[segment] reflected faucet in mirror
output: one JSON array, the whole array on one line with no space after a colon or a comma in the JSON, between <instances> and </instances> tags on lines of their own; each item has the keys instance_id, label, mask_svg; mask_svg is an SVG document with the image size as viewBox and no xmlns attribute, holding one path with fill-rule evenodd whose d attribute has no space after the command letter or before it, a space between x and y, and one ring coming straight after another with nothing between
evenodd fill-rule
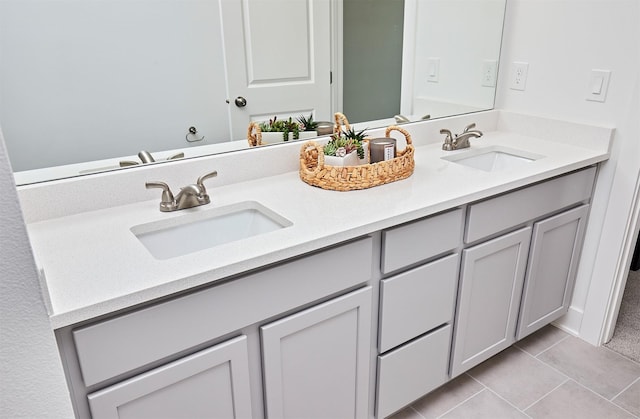
<instances>
[{"instance_id":1,"label":"reflected faucet in mirror","mask_svg":"<svg viewBox=\"0 0 640 419\"><path fill-rule=\"evenodd\" d=\"M138 157L140 158L141 162L132 161L128 160L120 161L119 163L120 167L126 167L155 162L156 162L151 153L145 150L143 150L138 153ZM181 159L185 157L184 152L180 152L170 156L166 158L167 161L172 160Z\"/></svg>"}]
</instances>

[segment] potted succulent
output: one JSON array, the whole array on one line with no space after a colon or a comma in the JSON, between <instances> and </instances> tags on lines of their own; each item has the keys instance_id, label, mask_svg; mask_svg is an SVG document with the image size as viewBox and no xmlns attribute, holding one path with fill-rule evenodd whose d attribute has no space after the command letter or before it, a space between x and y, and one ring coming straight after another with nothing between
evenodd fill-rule
<instances>
[{"instance_id":1,"label":"potted succulent","mask_svg":"<svg viewBox=\"0 0 640 419\"><path fill-rule=\"evenodd\" d=\"M328 143L322 148L325 156L325 164L333 166L353 166L362 164L366 164L366 154L365 150L366 146L364 130L357 132L350 127L349 129L344 129L337 133L334 133Z\"/></svg>"},{"instance_id":2,"label":"potted succulent","mask_svg":"<svg viewBox=\"0 0 640 419\"><path fill-rule=\"evenodd\" d=\"M268 144L296 139L300 139L300 127L298 123L293 121L291 117L287 120L278 120L276 115L275 117L267 122L261 122L259 125L262 132L262 142Z\"/></svg>"},{"instance_id":3,"label":"potted succulent","mask_svg":"<svg viewBox=\"0 0 640 419\"><path fill-rule=\"evenodd\" d=\"M318 126L318 122L313 119L313 115L312 113L307 117L301 114L297 119L298 124L300 132L299 133L299 138L303 139L306 138L312 138L318 136L317 130Z\"/></svg>"}]
</instances>

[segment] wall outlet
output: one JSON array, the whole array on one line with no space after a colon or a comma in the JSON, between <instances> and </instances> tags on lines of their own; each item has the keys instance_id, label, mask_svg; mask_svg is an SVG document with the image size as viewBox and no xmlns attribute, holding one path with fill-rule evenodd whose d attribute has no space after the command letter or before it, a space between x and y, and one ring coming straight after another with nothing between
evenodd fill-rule
<instances>
[{"instance_id":1,"label":"wall outlet","mask_svg":"<svg viewBox=\"0 0 640 419\"><path fill-rule=\"evenodd\" d=\"M513 62L511 66L510 77L510 88L516 90L520 90L524 91L526 86L528 67L529 64L525 62Z\"/></svg>"},{"instance_id":2,"label":"wall outlet","mask_svg":"<svg viewBox=\"0 0 640 419\"><path fill-rule=\"evenodd\" d=\"M484 60L482 67L482 86L491 87L496 87L496 82L498 65L497 60Z\"/></svg>"}]
</instances>

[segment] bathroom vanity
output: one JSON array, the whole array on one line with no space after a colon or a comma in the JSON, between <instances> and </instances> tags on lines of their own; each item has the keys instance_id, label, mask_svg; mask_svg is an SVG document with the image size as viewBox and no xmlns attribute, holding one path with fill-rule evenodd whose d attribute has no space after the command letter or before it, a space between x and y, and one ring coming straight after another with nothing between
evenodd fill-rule
<instances>
[{"instance_id":1,"label":"bathroom vanity","mask_svg":"<svg viewBox=\"0 0 640 419\"><path fill-rule=\"evenodd\" d=\"M599 162L607 159L612 130L493 111L409 126L416 146L416 170L410 179L362 191L336 192L306 186L291 167L282 174L209 188L213 204L170 214L158 212L159 198L33 221L28 226L38 264L43 270L43 284L77 417L103 418L174 417L386 417L568 312ZM156 259L134 234L136 226L149 223L181 224L179 219L248 203L255 202L287 221L279 229L179 256ZM519 166L484 170L460 164L450 154L493 152L506 146L534 159ZM466 151L442 152L440 138L431 134L445 124L466 125L472 117L486 133ZM227 155L177 163L196 177L216 166L222 178ZM158 166L127 175L139 179L171 174ZM299 143L264 149L265 155L279 148L295 157ZM24 189L23 202L34 202L35 192Z\"/></svg>"}]
</instances>

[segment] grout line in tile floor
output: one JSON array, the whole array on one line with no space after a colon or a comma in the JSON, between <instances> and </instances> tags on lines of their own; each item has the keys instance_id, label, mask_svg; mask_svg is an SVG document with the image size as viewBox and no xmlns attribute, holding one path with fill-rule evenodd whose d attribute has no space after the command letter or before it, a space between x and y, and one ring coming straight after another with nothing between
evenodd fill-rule
<instances>
[{"instance_id":1,"label":"grout line in tile floor","mask_svg":"<svg viewBox=\"0 0 640 419\"><path fill-rule=\"evenodd\" d=\"M637 378L627 386L620 391L619 393L612 397L611 401L615 400L618 397L632 386L636 383L640 381L640 377Z\"/></svg>"},{"instance_id":2,"label":"grout line in tile floor","mask_svg":"<svg viewBox=\"0 0 640 419\"><path fill-rule=\"evenodd\" d=\"M474 393L467 398L463 400L437 417L437 419L442 417L451 411L455 409L468 401L479 394L483 391L487 389L487 387L482 383L473 377L466 373L465 374L466 376L479 383L482 387L483 388Z\"/></svg>"},{"instance_id":3,"label":"grout line in tile floor","mask_svg":"<svg viewBox=\"0 0 640 419\"><path fill-rule=\"evenodd\" d=\"M427 419L424 416L411 405L412 406L409 406L411 410L413 410L420 418Z\"/></svg>"},{"instance_id":4,"label":"grout line in tile floor","mask_svg":"<svg viewBox=\"0 0 640 419\"><path fill-rule=\"evenodd\" d=\"M571 380L569 377L565 377L566 379L561 383L548 392L538 399L523 409L522 410L523 412L527 410L539 402L566 383Z\"/></svg>"},{"instance_id":5,"label":"grout line in tile floor","mask_svg":"<svg viewBox=\"0 0 640 419\"><path fill-rule=\"evenodd\" d=\"M613 399L609 400L605 397L575 380L571 379L574 383L592 393L598 397L606 401L616 407L630 414L630 415L635 418L639 418L636 415L623 408L612 401ZM638 380L636 378L636 380L634 382Z\"/></svg>"},{"instance_id":6,"label":"grout line in tile floor","mask_svg":"<svg viewBox=\"0 0 640 419\"><path fill-rule=\"evenodd\" d=\"M559 340L553 344L542 351L536 354L535 355L531 354L530 355L537 359L539 356L553 348L565 340L573 336L573 335L567 333L567 336L563 337ZM519 349L525 352L527 351L514 344L513 346L515 346Z\"/></svg>"},{"instance_id":7,"label":"grout line in tile floor","mask_svg":"<svg viewBox=\"0 0 640 419\"><path fill-rule=\"evenodd\" d=\"M499 394L490 388L488 387L485 388L488 390L496 396L507 403L512 407L521 413L527 416L527 417L531 417L529 415L525 413L525 411L519 408L508 400L503 397Z\"/></svg>"}]
</instances>

